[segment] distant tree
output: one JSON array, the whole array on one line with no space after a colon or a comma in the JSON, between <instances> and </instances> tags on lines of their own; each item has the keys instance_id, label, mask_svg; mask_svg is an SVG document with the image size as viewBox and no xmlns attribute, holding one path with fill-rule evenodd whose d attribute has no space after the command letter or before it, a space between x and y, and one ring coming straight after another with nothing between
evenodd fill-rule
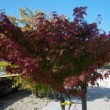
<instances>
[{"instance_id":1,"label":"distant tree","mask_svg":"<svg viewBox=\"0 0 110 110\"><path fill-rule=\"evenodd\" d=\"M8 17L13 24L18 25L18 24L21 25L21 28L23 31L26 30L24 31L28 30L32 30L37 27L35 25L36 20L35 20L37 15L43 12L43 11L34 10L34 13L29 9L26 7L25 8L21 8L19 9L20 13L20 18L17 18L13 16L8 16Z\"/></svg>"},{"instance_id":2,"label":"distant tree","mask_svg":"<svg viewBox=\"0 0 110 110\"><path fill-rule=\"evenodd\" d=\"M97 84L97 79L103 79L103 75L97 72L96 69L102 67L104 64L109 62L110 58L110 45L109 47L110 40L110 36L105 33L100 33L96 23L87 23L84 19L84 15L86 15L86 7L79 7L74 9L74 19L75 20L71 21L63 15L59 15L54 12L48 16L42 12L36 15L34 19L35 20L34 25L34 29L28 30L23 30L19 27L15 25L9 20L7 16L1 13L0 16L0 60L3 61L9 62L13 65L17 65L17 68L10 66L10 65L6 67L5 71L16 74L20 74L24 80L29 78L33 84L46 85L54 90L65 94L69 96L70 94L74 95L78 95L82 97L82 110L87 110L86 100L86 96L88 83L95 85ZM109 74L105 73L105 77L108 77ZM61 97L61 102L65 100ZM64 106L62 106L62 110L65 110Z\"/></svg>"},{"instance_id":3,"label":"distant tree","mask_svg":"<svg viewBox=\"0 0 110 110\"><path fill-rule=\"evenodd\" d=\"M12 23L13 24L17 26L18 26L18 22L16 17L12 16L8 16L8 17Z\"/></svg>"}]
</instances>

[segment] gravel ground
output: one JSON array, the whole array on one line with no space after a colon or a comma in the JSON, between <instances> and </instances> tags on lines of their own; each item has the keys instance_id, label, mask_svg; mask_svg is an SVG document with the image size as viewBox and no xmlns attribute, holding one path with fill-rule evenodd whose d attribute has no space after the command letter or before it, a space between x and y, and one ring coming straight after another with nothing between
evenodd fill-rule
<instances>
[{"instance_id":1,"label":"gravel ground","mask_svg":"<svg viewBox=\"0 0 110 110\"><path fill-rule=\"evenodd\" d=\"M37 98L35 97L31 94L25 91L22 92L20 92L9 96L2 99L0 99L0 110L43 110L43 106L44 108L48 103L48 102L52 101L46 98Z\"/></svg>"}]
</instances>

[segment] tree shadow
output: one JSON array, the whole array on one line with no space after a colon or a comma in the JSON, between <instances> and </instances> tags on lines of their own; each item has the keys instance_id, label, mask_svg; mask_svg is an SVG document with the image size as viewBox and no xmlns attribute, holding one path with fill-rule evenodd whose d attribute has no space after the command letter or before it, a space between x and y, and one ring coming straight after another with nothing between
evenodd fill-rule
<instances>
[{"instance_id":1,"label":"tree shadow","mask_svg":"<svg viewBox=\"0 0 110 110\"><path fill-rule=\"evenodd\" d=\"M6 97L0 99L0 110L4 110L9 106L18 101L30 95L31 93L28 91L21 91L12 95L10 95ZM10 110L13 110L13 108L10 108Z\"/></svg>"},{"instance_id":2,"label":"tree shadow","mask_svg":"<svg viewBox=\"0 0 110 110\"><path fill-rule=\"evenodd\" d=\"M98 99L105 98L105 101L109 102L110 100L110 88L98 87L90 87L88 88L87 99L88 101L92 101Z\"/></svg>"}]
</instances>

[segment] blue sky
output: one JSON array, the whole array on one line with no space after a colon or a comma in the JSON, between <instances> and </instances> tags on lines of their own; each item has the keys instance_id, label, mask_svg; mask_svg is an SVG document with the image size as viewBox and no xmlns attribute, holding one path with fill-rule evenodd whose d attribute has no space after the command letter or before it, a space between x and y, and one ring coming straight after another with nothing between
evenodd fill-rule
<instances>
[{"instance_id":1,"label":"blue sky","mask_svg":"<svg viewBox=\"0 0 110 110\"><path fill-rule=\"evenodd\" d=\"M8 15L12 15L18 17L19 17L19 8L22 8L27 7L33 11L35 9L42 10L47 13L49 13L53 11L55 11L59 14L63 14L68 16L68 17L72 19L72 17L73 9L78 6L86 6L88 7L87 12L88 16L87 14L86 20L89 22L93 22L96 21L98 14L101 14L102 18L102 22L100 26L100 28L101 28L107 32L110 30L110 0L0 0L0 9L5 9L5 13Z\"/></svg>"}]
</instances>

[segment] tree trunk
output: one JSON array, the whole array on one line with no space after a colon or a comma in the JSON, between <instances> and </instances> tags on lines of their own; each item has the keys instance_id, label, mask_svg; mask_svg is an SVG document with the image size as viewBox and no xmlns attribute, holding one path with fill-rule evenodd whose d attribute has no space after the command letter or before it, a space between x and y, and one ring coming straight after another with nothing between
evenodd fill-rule
<instances>
[{"instance_id":1,"label":"tree trunk","mask_svg":"<svg viewBox=\"0 0 110 110\"><path fill-rule=\"evenodd\" d=\"M64 103L65 101L63 96L61 92L60 94L60 104ZM65 105L61 105L61 110L65 110Z\"/></svg>"},{"instance_id":2,"label":"tree trunk","mask_svg":"<svg viewBox=\"0 0 110 110\"><path fill-rule=\"evenodd\" d=\"M84 96L82 98L82 110L87 110L87 86L85 85L83 86L82 87L82 91L84 92Z\"/></svg>"},{"instance_id":3,"label":"tree trunk","mask_svg":"<svg viewBox=\"0 0 110 110\"><path fill-rule=\"evenodd\" d=\"M67 96L69 100L70 101L71 101L71 97L70 94L67 94ZM72 104L69 104L68 109L69 110L70 110Z\"/></svg>"}]
</instances>

